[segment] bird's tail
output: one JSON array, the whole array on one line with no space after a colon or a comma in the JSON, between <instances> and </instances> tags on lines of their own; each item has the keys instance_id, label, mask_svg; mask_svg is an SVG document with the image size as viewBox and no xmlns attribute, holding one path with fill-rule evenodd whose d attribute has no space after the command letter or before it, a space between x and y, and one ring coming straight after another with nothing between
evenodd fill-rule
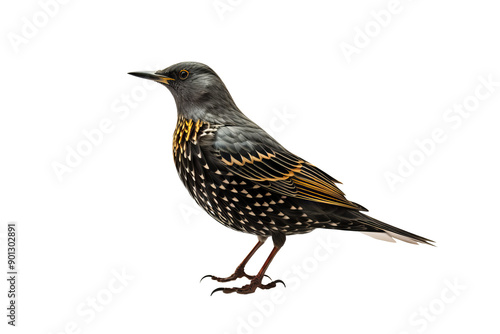
<instances>
[{"instance_id":1,"label":"bird's tail","mask_svg":"<svg viewBox=\"0 0 500 334\"><path fill-rule=\"evenodd\" d=\"M405 242L413 244L417 244L421 243L426 244L433 246L435 242L431 240L401 229L391 225L387 224L376 219L359 212L359 214L363 216L363 224L367 225L375 229L375 231L363 232L365 234L369 236L377 239L391 242L395 242L394 238Z\"/></svg>"}]
</instances>

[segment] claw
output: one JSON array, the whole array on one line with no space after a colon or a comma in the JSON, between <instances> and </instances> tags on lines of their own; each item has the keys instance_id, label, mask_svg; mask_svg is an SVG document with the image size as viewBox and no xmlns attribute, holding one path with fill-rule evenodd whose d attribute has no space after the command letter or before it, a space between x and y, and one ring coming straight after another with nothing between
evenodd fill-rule
<instances>
[{"instance_id":1,"label":"claw","mask_svg":"<svg viewBox=\"0 0 500 334\"><path fill-rule=\"evenodd\" d=\"M279 283L283 284L283 285L286 289L286 283L285 285L284 281L280 280L277 280L273 282L273 283L277 284L275 283Z\"/></svg>"},{"instance_id":2,"label":"claw","mask_svg":"<svg viewBox=\"0 0 500 334\"><path fill-rule=\"evenodd\" d=\"M200 282L204 279L208 277L212 278L215 276L211 275L207 275L203 276L200 280Z\"/></svg>"},{"instance_id":3,"label":"claw","mask_svg":"<svg viewBox=\"0 0 500 334\"><path fill-rule=\"evenodd\" d=\"M227 288L218 288L214 290L213 290L211 294L209 295L212 296L215 292L222 291Z\"/></svg>"}]
</instances>

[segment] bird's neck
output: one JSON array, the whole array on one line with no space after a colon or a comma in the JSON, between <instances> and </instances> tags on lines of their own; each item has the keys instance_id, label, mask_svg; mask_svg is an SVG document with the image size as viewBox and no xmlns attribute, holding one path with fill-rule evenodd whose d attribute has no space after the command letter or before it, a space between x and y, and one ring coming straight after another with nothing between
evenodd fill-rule
<instances>
[{"instance_id":1,"label":"bird's neck","mask_svg":"<svg viewBox=\"0 0 500 334\"><path fill-rule=\"evenodd\" d=\"M201 101L192 101L176 99L178 117L190 120L196 121L200 120L207 123L225 125L237 125L244 124L248 119L238 108L232 99L226 99L222 100L216 99L208 99Z\"/></svg>"}]
</instances>

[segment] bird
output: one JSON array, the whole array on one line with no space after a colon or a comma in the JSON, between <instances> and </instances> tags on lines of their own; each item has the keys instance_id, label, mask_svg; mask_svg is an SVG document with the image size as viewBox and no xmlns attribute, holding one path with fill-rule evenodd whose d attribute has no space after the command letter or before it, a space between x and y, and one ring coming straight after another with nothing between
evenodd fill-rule
<instances>
[{"instance_id":1,"label":"bird","mask_svg":"<svg viewBox=\"0 0 500 334\"><path fill-rule=\"evenodd\" d=\"M262 282L273 259L285 243L287 236L307 233L319 228L362 232L374 238L394 242L394 238L409 243L434 245L434 241L406 231L366 215L367 208L347 199L337 185L341 183L313 164L289 151L263 129L244 114L237 106L222 79L207 65L197 62L181 62L157 71L128 72L133 76L154 81L166 87L172 93L177 109L177 123L174 131L172 148L175 166L182 183L197 204L219 223L234 230L257 236L257 242L232 275L225 277L206 275L201 279L210 278L218 282L228 282L241 278L247 278L249 283L240 287L220 287L211 292L250 294L260 289L270 289L284 283L281 279L266 283ZM272 239L273 249L256 275L248 275L244 270L247 263L268 238Z\"/></svg>"}]
</instances>

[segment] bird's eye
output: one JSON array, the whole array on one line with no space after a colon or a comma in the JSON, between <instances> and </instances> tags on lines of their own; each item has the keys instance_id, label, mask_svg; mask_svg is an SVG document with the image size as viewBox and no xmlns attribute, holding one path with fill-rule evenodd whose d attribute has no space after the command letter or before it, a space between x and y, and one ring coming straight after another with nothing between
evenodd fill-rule
<instances>
[{"instance_id":1,"label":"bird's eye","mask_svg":"<svg viewBox=\"0 0 500 334\"><path fill-rule=\"evenodd\" d=\"M181 80L185 80L188 77L189 73L188 71L183 69L183 71L182 69L179 73L179 77Z\"/></svg>"}]
</instances>

